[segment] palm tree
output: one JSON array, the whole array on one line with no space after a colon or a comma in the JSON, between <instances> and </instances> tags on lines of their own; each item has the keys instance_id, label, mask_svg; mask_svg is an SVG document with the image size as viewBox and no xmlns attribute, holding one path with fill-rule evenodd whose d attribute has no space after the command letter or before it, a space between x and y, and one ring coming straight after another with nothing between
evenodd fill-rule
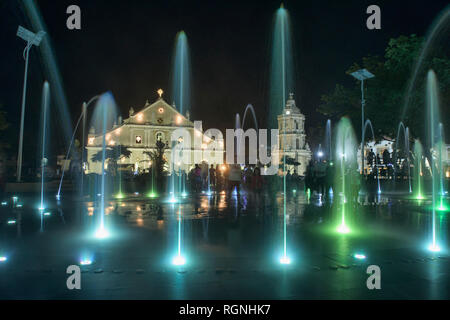
<instances>
[{"instance_id":1,"label":"palm tree","mask_svg":"<svg viewBox=\"0 0 450 320\"><path fill-rule=\"evenodd\" d=\"M156 141L156 150L152 151L147 151L143 153L148 155L152 163L153 172L152 177L156 178L158 192L162 190L164 173L168 170L166 158L164 156L164 152L167 147L165 143L160 140Z\"/></svg>"}]
</instances>

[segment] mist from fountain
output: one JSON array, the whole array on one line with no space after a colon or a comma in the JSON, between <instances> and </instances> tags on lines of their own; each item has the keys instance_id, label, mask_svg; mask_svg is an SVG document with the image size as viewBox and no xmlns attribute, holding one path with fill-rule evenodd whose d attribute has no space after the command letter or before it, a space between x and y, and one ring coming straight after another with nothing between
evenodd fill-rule
<instances>
[{"instance_id":1,"label":"mist from fountain","mask_svg":"<svg viewBox=\"0 0 450 320\"><path fill-rule=\"evenodd\" d=\"M351 232L350 224L349 221L353 212L350 211L352 207L348 203L356 200L353 193L351 184L356 182L352 179L360 179L359 175L357 172L357 161L356 163L358 146L353 128L349 119L345 117L338 122L336 130L335 153L335 157L337 164L335 167L335 186L336 190L335 195L339 195L340 199L340 206L336 206L336 214L339 218L339 222L336 231L342 234L346 234Z\"/></svg>"}]
</instances>

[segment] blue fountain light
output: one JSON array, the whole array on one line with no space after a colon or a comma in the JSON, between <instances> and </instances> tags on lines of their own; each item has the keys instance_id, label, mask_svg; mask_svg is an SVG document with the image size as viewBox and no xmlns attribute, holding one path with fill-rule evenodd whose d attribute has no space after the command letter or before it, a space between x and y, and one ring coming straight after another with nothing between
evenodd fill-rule
<instances>
[{"instance_id":1,"label":"blue fountain light","mask_svg":"<svg viewBox=\"0 0 450 320\"><path fill-rule=\"evenodd\" d=\"M0 264L1 262L5 262L9 259L5 256L0 256Z\"/></svg>"},{"instance_id":2,"label":"blue fountain light","mask_svg":"<svg viewBox=\"0 0 450 320\"><path fill-rule=\"evenodd\" d=\"M83 258L80 262L80 265L84 266L91 265L93 263L91 259L85 258L84 260Z\"/></svg>"},{"instance_id":3,"label":"blue fountain light","mask_svg":"<svg viewBox=\"0 0 450 320\"><path fill-rule=\"evenodd\" d=\"M172 264L178 266L184 265L186 264L186 260L183 256L179 255L178 255L174 257L172 261Z\"/></svg>"},{"instance_id":4,"label":"blue fountain light","mask_svg":"<svg viewBox=\"0 0 450 320\"><path fill-rule=\"evenodd\" d=\"M428 247L428 250L434 252L440 252L441 250L441 249L435 242L434 244L430 244Z\"/></svg>"},{"instance_id":5,"label":"blue fountain light","mask_svg":"<svg viewBox=\"0 0 450 320\"><path fill-rule=\"evenodd\" d=\"M280 263L285 265L289 265L291 262L290 258L287 256L285 255L280 258Z\"/></svg>"},{"instance_id":6,"label":"blue fountain light","mask_svg":"<svg viewBox=\"0 0 450 320\"><path fill-rule=\"evenodd\" d=\"M6 203L8 202L5 201L1 202L2 207L3 206L6 206L8 204Z\"/></svg>"},{"instance_id":7,"label":"blue fountain light","mask_svg":"<svg viewBox=\"0 0 450 320\"><path fill-rule=\"evenodd\" d=\"M103 227L101 227L96 231L95 236L98 239L104 239L109 237L109 232Z\"/></svg>"},{"instance_id":8,"label":"blue fountain light","mask_svg":"<svg viewBox=\"0 0 450 320\"><path fill-rule=\"evenodd\" d=\"M16 224L16 220L14 219L10 219L12 220L8 220L7 223L8 225L12 225Z\"/></svg>"}]
</instances>

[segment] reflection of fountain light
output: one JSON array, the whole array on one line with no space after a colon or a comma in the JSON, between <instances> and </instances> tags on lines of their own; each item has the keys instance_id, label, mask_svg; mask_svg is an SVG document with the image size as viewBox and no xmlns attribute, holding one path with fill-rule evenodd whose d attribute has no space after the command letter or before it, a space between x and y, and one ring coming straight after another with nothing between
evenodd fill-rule
<instances>
[{"instance_id":1,"label":"reflection of fountain light","mask_svg":"<svg viewBox=\"0 0 450 320\"><path fill-rule=\"evenodd\" d=\"M282 264L286 264L284 265L289 264L291 263L291 262L290 258L286 256L284 256L280 259L280 263Z\"/></svg>"},{"instance_id":2,"label":"reflection of fountain light","mask_svg":"<svg viewBox=\"0 0 450 320\"><path fill-rule=\"evenodd\" d=\"M108 232L104 227L101 227L96 231L95 236L97 239L104 239L108 237L109 237L109 233Z\"/></svg>"},{"instance_id":3,"label":"reflection of fountain light","mask_svg":"<svg viewBox=\"0 0 450 320\"><path fill-rule=\"evenodd\" d=\"M0 262L6 262L8 260L6 256L0 256Z\"/></svg>"},{"instance_id":4,"label":"reflection of fountain light","mask_svg":"<svg viewBox=\"0 0 450 320\"><path fill-rule=\"evenodd\" d=\"M177 199L173 196L169 199L169 203L177 203Z\"/></svg>"},{"instance_id":5,"label":"reflection of fountain light","mask_svg":"<svg viewBox=\"0 0 450 320\"><path fill-rule=\"evenodd\" d=\"M93 264L92 263L92 260L91 260L87 258L84 259L80 261L80 265L84 266L89 265Z\"/></svg>"},{"instance_id":6,"label":"reflection of fountain light","mask_svg":"<svg viewBox=\"0 0 450 320\"><path fill-rule=\"evenodd\" d=\"M172 261L172 265L173 264L177 266L180 266L185 264L186 262L185 258L179 255L178 255L174 257Z\"/></svg>"},{"instance_id":7,"label":"reflection of fountain light","mask_svg":"<svg viewBox=\"0 0 450 320\"><path fill-rule=\"evenodd\" d=\"M441 250L439 246L436 244L432 244L428 246L428 250L432 251L433 252L439 252Z\"/></svg>"},{"instance_id":8,"label":"reflection of fountain light","mask_svg":"<svg viewBox=\"0 0 450 320\"><path fill-rule=\"evenodd\" d=\"M350 229L343 223L337 228L337 232L341 233L342 234L346 234L350 232Z\"/></svg>"},{"instance_id":9,"label":"reflection of fountain light","mask_svg":"<svg viewBox=\"0 0 450 320\"><path fill-rule=\"evenodd\" d=\"M364 254L360 253L356 253L354 256L354 258L359 259L357 260L362 260L366 259L366 256Z\"/></svg>"}]
</instances>

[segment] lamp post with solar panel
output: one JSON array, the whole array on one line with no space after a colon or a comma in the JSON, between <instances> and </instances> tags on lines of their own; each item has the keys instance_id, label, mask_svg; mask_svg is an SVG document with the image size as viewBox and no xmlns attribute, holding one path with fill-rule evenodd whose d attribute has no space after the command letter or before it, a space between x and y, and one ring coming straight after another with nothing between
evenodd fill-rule
<instances>
[{"instance_id":1,"label":"lamp post with solar panel","mask_svg":"<svg viewBox=\"0 0 450 320\"><path fill-rule=\"evenodd\" d=\"M22 158L23 142L24 118L25 114L25 107L26 95L27 81L28 67L29 55L29 51L33 45L38 47L46 33L44 31L40 31L36 34L26 29L19 25L17 32L17 36L26 41L27 44L23 52L23 56L25 60L25 70L23 90L22 103L21 113L20 132L18 151L17 166L17 182L21 181Z\"/></svg>"}]
</instances>

